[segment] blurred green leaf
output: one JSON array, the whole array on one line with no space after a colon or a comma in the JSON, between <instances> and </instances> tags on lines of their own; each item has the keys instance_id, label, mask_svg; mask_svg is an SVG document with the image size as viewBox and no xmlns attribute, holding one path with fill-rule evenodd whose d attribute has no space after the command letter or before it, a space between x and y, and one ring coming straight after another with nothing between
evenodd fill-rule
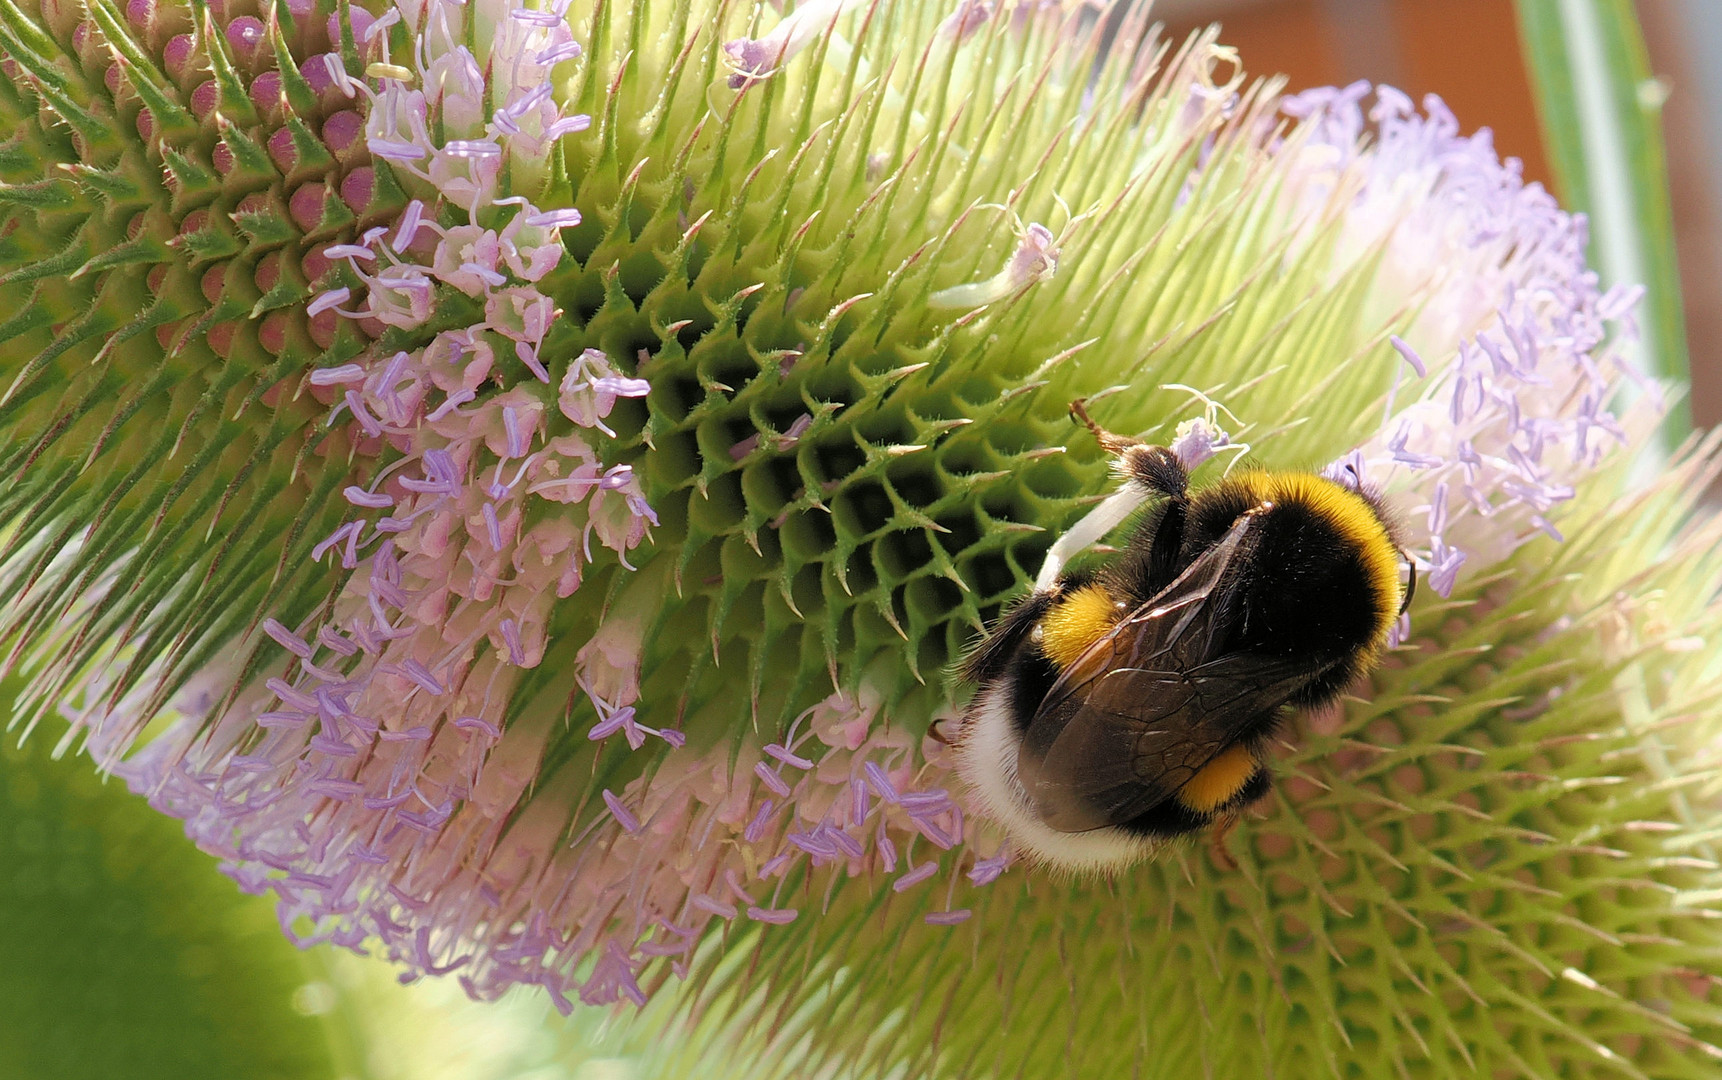
<instances>
[{"instance_id":1,"label":"blurred green leaf","mask_svg":"<svg viewBox=\"0 0 1722 1080\"><path fill-rule=\"evenodd\" d=\"M157 813L116 779L102 782L86 758L51 759L52 733L42 729L19 746L14 731L0 745L0 1075L27 1080L225 1080L316 1080L337 1075L320 1002L329 995L309 981L299 953L280 935L269 901L243 895L182 834L179 823ZM16 685L0 687L0 716L9 715Z\"/></svg>"},{"instance_id":2,"label":"blurred green leaf","mask_svg":"<svg viewBox=\"0 0 1722 1080\"><path fill-rule=\"evenodd\" d=\"M1652 377L1684 383L1688 376L1688 360L1660 116L1664 89L1652 76L1643 39L1631 0L1516 0L1520 31L1544 137L1562 204L1591 218L1592 265L1597 267L1605 286L1624 281L1643 283L1647 292L1639 310L1641 342L1633 357ZM1678 444L1691 429L1690 414L1685 400L1673 403L1662 429L1664 450Z\"/></svg>"}]
</instances>

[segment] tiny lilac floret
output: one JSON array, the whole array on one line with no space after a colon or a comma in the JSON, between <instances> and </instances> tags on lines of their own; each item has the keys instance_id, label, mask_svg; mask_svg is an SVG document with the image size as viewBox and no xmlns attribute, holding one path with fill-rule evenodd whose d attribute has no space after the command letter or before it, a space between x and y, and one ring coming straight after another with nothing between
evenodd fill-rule
<instances>
[{"instance_id":1,"label":"tiny lilac floret","mask_svg":"<svg viewBox=\"0 0 1722 1080\"><path fill-rule=\"evenodd\" d=\"M1218 450L1232 445L1229 434L1205 418L1193 418L1180 423L1175 430L1175 435L1168 448L1186 470L1193 470L1214 456Z\"/></svg>"},{"instance_id":2,"label":"tiny lilac floret","mask_svg":"<svg viewBox=\"0 0 1722 1080\"><path fill-rule=\"evenodd\" d=\"M1009 866L1010 858L1008 852L1002 852L993 857L977 860L966 875L971 883L977 886L986 886L997 880Z\"/></svg>"},{"instance_id":3,"label":"tiny lilac floret","mask_svg":"<svg viewBox=\"0 0 1722 1080\"><path fill-rule=\"evenodd\" d=\"M733 39L723 45L725 60L732 72L728 82L731 89L742 89L752 83L770 77L824 33L831 29L847 8L859 0L808 0L779 22L765 37L757 39Z\"/></svg>"},{"instance_id":4,"label":"tiny lilac floret","mask_svg":"<svg viewBox=\"0 0 1722 1080\"><path fill-rule=\"evenodd\" d=\"M1058 266L1060 251L1055 235L1041 223L1031 223L1019 232L1018 243L1002 270L986 281L957 285L932 294L927 301L929 306L938 309L973 309L1013 297L1055 274Z\"/></svg>"},{"instance_id":5,"label":"tiny lilac floret","mask_svg":"<svg viewBox=\"0 0 1722 1080\"><path fill-rule=\"evenodd\" d=\"M962 0L959 8L941 22L938 33L941 38L960 44L966 41L992 18L994 11L993 3L983 0Z\"/></svg>"}]
</instances>

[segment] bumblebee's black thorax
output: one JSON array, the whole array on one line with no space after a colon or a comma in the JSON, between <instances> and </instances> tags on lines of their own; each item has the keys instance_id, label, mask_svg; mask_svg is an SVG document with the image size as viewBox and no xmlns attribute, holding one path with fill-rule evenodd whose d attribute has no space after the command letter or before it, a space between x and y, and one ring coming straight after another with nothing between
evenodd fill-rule
<instances>
[{"instance_id":1,"label":"bumblebee's black thorax","mask_svg":"<svg viewBox=\"0 0 1722 1080\"><path fill-rule=\"evenodd\" d=\"M1294 498L1281 500L1261 518L1228 648L1280 656L1305 656L1321 662L1336 661L1369 648L1397 597L1384 594L1365 559L1367 554L1348 522L1336 521L1331 508ZM1179 562L1185 565L1220 539L1238 517L1256 505L1258 497L1248 482L1223 482L1193 498L1181 541Z\"/></svg>"}]
</instances>

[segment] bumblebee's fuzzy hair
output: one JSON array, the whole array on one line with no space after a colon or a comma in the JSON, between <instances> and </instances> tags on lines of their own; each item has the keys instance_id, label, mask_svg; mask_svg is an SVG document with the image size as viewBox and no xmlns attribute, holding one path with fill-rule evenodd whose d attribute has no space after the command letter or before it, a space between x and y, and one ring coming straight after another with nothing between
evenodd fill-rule
<instances>
[{"instance_id":1,"label":"bumblebee's fuzzy hair","mask_svg":"<svg viewBox=\"0 0 1722 1080\"><path fill-rule=\"evenodd\" d=\"M1000 823L1029 862L1078 876L1117 868L1152 856L1172 838L1231 817L1268 790L1264 746L1286 708L1326 704L1377 661L1408 593L1399 576L1399 530L1377 492L1310 474L1248 468L1192 495L1172 455L1138 445L1118 451L1144 498L1165 496L1141 515L1125 553L1097 574L1062 573L1006 611L966 661L962 673L979 687L951 739L958 771L974 792L982 814ZM1048 824L1017 771L1027 731L1060 676L1231 530L1236 521L1262 513L1247 561L1247 599L1226 635L1237 655L1310 657L1309 679L1277 697L1282 707L1260 716L1239 714L1230 744L1212 754L1175 792L1132 818L1081 831L1063 831Z\"/></svg>"}]
</instances>

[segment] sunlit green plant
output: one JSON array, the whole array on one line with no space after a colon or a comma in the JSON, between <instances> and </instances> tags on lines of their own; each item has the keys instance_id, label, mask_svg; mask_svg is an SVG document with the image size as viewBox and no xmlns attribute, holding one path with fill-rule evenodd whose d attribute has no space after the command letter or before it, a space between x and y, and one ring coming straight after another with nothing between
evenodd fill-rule
<instances>
[{"instance_id":1,"label":"sunlit green plant","mask_svg":"<svg viewBox=\"0 0 1722 1080\"><path fill-rule=\"evenodd\" d=\"M1712 530L1686 524L1703 456L1620 495L1657 398L1615 415L1635 291L1600 288L1584 262L1585 229L1443 109L1362 85L1283 99L1208 35L1162 42L1139 11L825 0L792 11L645 0L620 5L174 6L0 8L7 74L0 282L3 638L29 689L17 722L56 725L188 830L246 890L273 893L292 938L371 950L484 998L536 984L562 1009L663 996L719 1039L746 1032L775 1067L957 1075L1354 1073L1707 1075L1716 1032L1711 698ZM1113 881L1064 883L1024 871L951 783L929 725L961 708L949 663L1035 572L1052 539L1110 487L1104 457L1065 415L1081 396L1110 428L1166 439L1193 420L1276 466L1348 462L1397 504L1429 582L1402 645L1340 713L1306 718L1278 763L1279 791L1244 828L1235 873L1183 853Z\"/></svg>"}]
</instances>

